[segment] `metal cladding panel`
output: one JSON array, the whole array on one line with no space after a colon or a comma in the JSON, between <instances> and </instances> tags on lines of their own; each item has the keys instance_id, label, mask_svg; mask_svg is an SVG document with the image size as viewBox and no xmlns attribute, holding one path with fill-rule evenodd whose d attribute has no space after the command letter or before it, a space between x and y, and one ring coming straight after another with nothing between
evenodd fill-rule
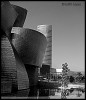
<instances>
[{"instance_id":1,"label":"metal cladding panel","mask_svg":"<svg viewBox=\"0 0 86 100\"><path fill-rule=\"evenodd\" d=\"M23 27L26 17L27 13L27 10L26 9L12 4L12 6L18 14L18 15L13 26L14 27Z\"/></svg>"},{"instance_id":2,"label":"metal cladding panel","mask_svg":"<svg viewBox=\"0 0 86 100\"><path fill-rule=\"evenodd\" d=\"M12 86L14 86L12 85L17 86L17 73L16 66L16 62L13 50L9 41L7 37L6 36L2 36L1 39L1 91L2 93L7 92L11 92Z\"/></svg>"},{"instance_id":3,"label":"metal cladding panel","mask_svg":"<svg viewBox=\"0 0 86 100\"><path fill-rule=\"evenodd\" d=\"M1 39L1 92L4 93L11 93L13 87L14 88L19 90L21 89L25 89L29 88L29 80L25 67L23 63L19 57L15 49L11 43L6 36L2 36Z\"/></svg>"},{"instance_id":4,"label":"metal cladding panel","mask_svg":"<svg viewBox=\"0 0 86 100\"><path fill-rule=\"evenodd\" d=\"M20 31L19 29L18 34L15 34L13 40L12 38L12 42L19 55L24 63L25 64L29 64L33 65L38 66L40 67L42 64L43 59L45 51L47 45L47 41L45 36L39 32L31 29L20 28Z\"/></svg>"},{"instance_id":5,"label":"metal cladding panel","mask_svg":"<svg viewBox=\"0 0 86 100\"><path fill-rule=\"evenodd\" d=\"M43 61L44 64L49 65L51 66L52 62L52 25L38 25L37 28L37 30L46 36L47 42L47 47L45 53L45 55Z\"/></svg>"},{"instance_id":6,"label":"metal cladding panel","mask_svg":"<svg viewBox=\"0 0 86 100\"><path fill-rule=\"evenodd\" d=\"M15 21L18 14L17 13L13 7L11 5L9 1L2 1L1 8L1 28L2 28L4 32L9 32L11 29ZM8 33L8 35L9 35L9 34Z\"/></svg>"},{"instance_id":7,"label":"metal cladding panel","mask_svg":"<svg viewBox=\"0 0 86 100\"><path fill-rule=\"evenodd\" d=\"M24 64L18 54L12 43L10 44L12 45L15 56L16 61L17 75L17 80L18 86L18 90L24 89L28 89L29 87L29 80L27 72Z\"/></svg>"}]
</instances>

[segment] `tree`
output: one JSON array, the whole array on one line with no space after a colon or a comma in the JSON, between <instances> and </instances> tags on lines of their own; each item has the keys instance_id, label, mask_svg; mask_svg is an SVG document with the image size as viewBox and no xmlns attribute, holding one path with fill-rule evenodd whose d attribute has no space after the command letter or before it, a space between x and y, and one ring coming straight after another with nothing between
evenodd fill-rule
<instances>
[{"instance_id":1,"label":"tree","mask_svg":"<svg viewBox=\"0 0 86 100\"><path fill-rule=\"evenodd\" d=\"M63 71L68 72L71 70L67 67L69 65L66 63L61 65L64 67L62 67Z\"/></svg>"},{"instance_id":2,"label":"tree","mask_svg":"<svg viewBox=\"0 0 86 100\"><path fill-rule=\"evenodd\" d=\"M77 72L77 81L80 82L81 82L82 78L82 73L81 72Z\"/></svg>"},{"instance_id":3,"label":"tree","mask_svg":"<svg viewBox=\"0 0 86 100\"><path fill-rule=\"evenodd\" d=\"M85 76L83 75L81 79L82 82L85 82Z\"/></svg>"},{"instance_id":4,"label":"tree","mask_svg":"<svg viewBox=\"0 0 86 100\"><path fill-rule=\"evenodd\" d=\"M63 83L66 87L68 83L68 73L70 70L67 66L69 65L66 63L61 65L63 66L62 69L63 69L62 72L62 85Z\"/></svg>"},{"instance_id":5,"label":"tree","mask_svg":"<svg viewBox=\"0 0 86 100\"><path fill-rule=\"evenodd\" d=\"M70 76L70 79L69 79L72 84L74 81L75 81L73 76Z\"/></svg>"},{"instance_id":6,"label":"tree","mask_svg":"<svg viewBox=\"0 0 86 100\"><path fill-rule=\"evenodd\" d=\"M63 69L62 72L62 86L66 87L65 86L67 87L68 85L68 79L67 81L68 72L70 71L68 67L67 68L68 64L66 63L61 65L63 66L62 69ZM61 99L66 99L66 92L64 88L61 93Z\"/></svg>"}]
</instances>

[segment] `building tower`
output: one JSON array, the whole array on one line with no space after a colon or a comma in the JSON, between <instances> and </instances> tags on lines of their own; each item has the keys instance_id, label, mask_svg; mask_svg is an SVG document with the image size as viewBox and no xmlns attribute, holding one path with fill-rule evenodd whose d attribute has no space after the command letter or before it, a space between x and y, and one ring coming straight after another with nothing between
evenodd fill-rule
<instances>
[{"instance_id":1,"label":"building tower","mask_svg":"<svg viewBox=\"0 0 86 100\"><path fill-rule=\"evenodd\" d=\"M43 64L48 65L50 65L51 68L52 64L52 25L38 25L37 27L37 31L38 31L45 35L46 38L48 43L47 42L47 47L45 53L44 59L43 60Z\"/></svg>"}]
</instances>

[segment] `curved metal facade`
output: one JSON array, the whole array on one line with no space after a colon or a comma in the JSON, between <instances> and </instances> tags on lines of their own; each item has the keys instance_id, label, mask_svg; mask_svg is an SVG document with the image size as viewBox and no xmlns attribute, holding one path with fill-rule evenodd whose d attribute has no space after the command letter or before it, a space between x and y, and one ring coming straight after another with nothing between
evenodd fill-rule
<instances>
[{"instance_id":1,"label":"curved metal facade","mask_svg":"<svg viewBox=\"0 0 86 100\"><path fill-rule=\"evenodd\" d=\"M11 30L11 29L18 15L17 13L10 3L11 2L5 1L3 2L2 0L1 11L1 28L2 28L4 32L9 32L9 34L6 35L9 35Z\"/></svg>"},{"instance_id":2,"label":"curved metal facade","mask_svg":"<svg viewBox=\"0 0 86 100\"><path fill-rule=\"evenodd\" d=\"M47 45L47 41L45 36L39 32L31 29L20 28L18 32L18 34L14 34L14 36L12 40L12 42L20 57L24 63L25 64L29 64L41 67L45 51Z\"/></svg>"},{"instance_id":3,"label":"curved metal facade","mask_svg":"<svg viewBox=\"0 0 86 100\"><path fill-rule=\"evenodd\" d=\"M45 53L44 59L43 60L43 64L49 65L52 66L52 25L38 25L37 28L38 31L45 35L48 43L47 42L47 47Z\"/></svg>"},{"instance_id":4,"label":"curved metal facade","mask_svg":"<svg viewBox=\"0 0 86 100\"><path fill-rule=\"evenodd\" d=\"M2 28L1 36L2 34L1 39L1 93L6 93L4 92L8 93L13 91L17 91L19 88L19 90L21 89L25 89L29 88L29 80L28 75L25 68L24 64L18 54L12 43L11 38L11 30L13 26L17 26L16 27L20 26L22 27L24 23L26 17L27 11L27 10L21 7L13 5L11 5L9 1L2 1L1 8L1 30Z\"/></svg>"},{"instance_id":5,"label":"curved metal facade","mask_svg":"<svg viewBox=\"0 0 86 100\"><path fill-rule=\"evenodd\" d=\"M12 6L18 14L18 15L13 25L13 27L23 27L26 17L27 13L27 10L24 8L11 4Z\"/></svg>"},{"instance_id":6,"label":"curved metal facade","mask_svg":"<svg viewBox=\"0 0 86 100\"><path fill-rule=\"evenodd\" d=\"M2 36L1 39L1 92L4 93L11 93L12 91L12 89L14 89L13 91L22 89L25 89L29 88L29 81L27 73L25 67L23 63L19 57L15 49L12 44L6 36Z\"/></svg>"},{"instance_id":7,"label":"curved metal facade","mask_svg":"<svg viewBox=\"0 0 86 100\"><path fill-rule=\"evenodd\" d=\"M29 80L27 72L25 66L17 52L12 43L11 44L11 45L13 49L15 57L16 63L17 76L17 80L18 90L25 89L29 88Z\"/></svg>"},{"instance_id":8,"label":"curved metal facade","mask_svg":"<svg viewBox=\"0 0 86 100\"><path fill-rule=\"evenodd\" d=\"M43 58L44 58L45 51L47 44L47 40L45 36L39 32L31 29L19 28L18 33L17 31L15 32L12 31L14 34L11 33L12 26L13 27L23 27L24 22L27 14L27 10L21 7L14 5L10 4L10 2L8 1L3 1L1 7L1 27L3 31L1 34L2 35L1 40L1 91L2 93L7 92L5 93L15 91L22 89L26 89L29 88L29 85L36 85L37 81L38 73L38 67L42 67Z\"/></svg>"},{"instance_id":9,"label":"curved metal facade","mask_svg":"<svg viewBox=\"0 0 86 100\"><path fill-rule=\"evenodd\" d=\"M11 92L12 88L12 86L15 86L16 89L17 86L17 74L16 65L16 61L14 53L11 45L7 37L6 36L2 36L1 39L1 91L2 93L7 92Z\"/></svg>"}]
</instances>

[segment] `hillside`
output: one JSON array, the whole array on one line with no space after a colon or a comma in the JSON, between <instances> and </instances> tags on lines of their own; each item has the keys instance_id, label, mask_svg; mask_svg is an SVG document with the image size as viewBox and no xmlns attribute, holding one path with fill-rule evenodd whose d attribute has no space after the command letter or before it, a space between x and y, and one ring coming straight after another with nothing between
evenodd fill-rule
<instances>
[{"instance_id":1,"label":"hillside","mask_svg":"<svg viewBox=\"0 0 86 100\"><path fill-rule=\"evenodd\" d=\"M67 74L70 76L76 76L77 74L77 72L75 71L71 71ZM85 72L83 71L81 71L82 75L85 75Z\"/></svg>"}]
</instances>

